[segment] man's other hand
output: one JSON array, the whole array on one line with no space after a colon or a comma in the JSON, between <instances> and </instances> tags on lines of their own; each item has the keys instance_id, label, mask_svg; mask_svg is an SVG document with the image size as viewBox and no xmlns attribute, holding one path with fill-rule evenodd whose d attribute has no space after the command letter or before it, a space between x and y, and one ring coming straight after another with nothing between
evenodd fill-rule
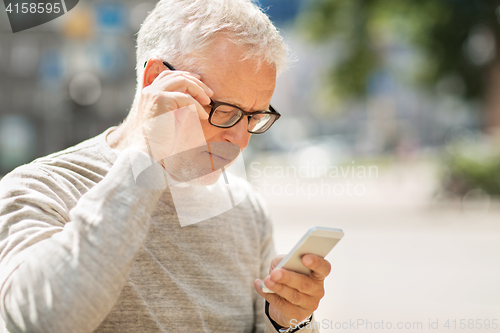
<instances>
[{"instance_id":1,"label":"man's other hand","mask_svg":"<svg viewBox=\"0 0 500 333\"><path fill-rule=\"evenodd\" d=\"M270 317L278 324L284 327L288 327L293 326L310 316L318 307L320 301L325 294L324 285L324 279L329 275L331 268L331 264L326 260L316 255L309 254L302 256L302 263L313 272L308 276L281 268L274 269L284 257L284 255L276 256L271 263L270 273L264 280L266 287L275 293L266 293L262 292L260 286L263 280L257 279L254 282L254 286L258 293L262 296L270 303L269 310Z\"/></svg>"},{"instance_id":2,"label":"man's other hand","mask_svg":"<svg viewBox=\"0 0 500 333\"><path fill-rule=\"evenodd\" d=\"M201 75L178 70L172 71L166 67L161 59L153 58L148 61L143 78L143 87L138 103L133 109L124 123L113 133L108 136L108 141L112 147L121 150L135 145L145 152L153 154L153 158L158 161L175 152L177 145L186 149L206 143L200 126L200 133L193 134L185 133L184 128L190 126L189 110L195 111L199 119L208 119L208 114L204 107L209 105L213 91L201 81Z\"/></svg>"}]
</instances>

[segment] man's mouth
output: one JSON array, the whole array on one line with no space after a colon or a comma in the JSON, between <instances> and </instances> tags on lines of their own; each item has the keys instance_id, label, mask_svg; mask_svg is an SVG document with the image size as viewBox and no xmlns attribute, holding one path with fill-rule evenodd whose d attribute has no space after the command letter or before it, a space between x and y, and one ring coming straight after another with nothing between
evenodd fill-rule
<instances>
[{"instance_id":1,"label":"man's mouth","mask_svg":"<svg viewBox=\"0 0 500 333\"><path fill-rule=\"evenodd\" d=\"M223 168L231 162L231 160L226 158L210 152L211 151L206 151L210 160L211 168L212 168L212 172L214 172L219 169Z\"/></svg>"},{"instance_id":2,"label":"man's mouth","mask_svg":"<svg viewBox=\"0 0 500 333\"><path fill-rule=\"evenodd\" d=\"M192 170L197 171L191 173L189 177L197 178L218 170L222 170L231 165L238 156L240 152L239 146L231 143L223 142L210 142L209 144L191 149L171 156L165 159L165 163L172 174L176 173L175 168L183 168L187 170Z\"/></svg>"},{"instance_id":3,"label":"man's mouth","mask_svg":"<svg viewBox=\"0 0 500 333\"><path fill-rule=\"evenodd\" d=\"M216 161L219 161L227 163L231 161L232 159L225 157L222 156L209 151L206 152L209 154L210 158L213 158L215 162Z\"/></svg>"}]
</instances>

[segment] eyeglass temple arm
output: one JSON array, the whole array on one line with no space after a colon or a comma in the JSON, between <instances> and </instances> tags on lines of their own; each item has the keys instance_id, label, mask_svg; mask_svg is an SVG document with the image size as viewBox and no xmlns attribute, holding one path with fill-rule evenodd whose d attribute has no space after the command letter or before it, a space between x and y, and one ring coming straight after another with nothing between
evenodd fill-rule
<instances>
[{"instance_id":1,"label":"eyeglass temple arm","mask_svg":"<svg viewBox=\"0 0 500 333\"><path fill-rule=\"evenodd\" d=\"M163 64L169 69L173 71L176 70L174 67L167 62L165 61L163 61ZM148 62L147 60L144 64L144 68L146 68Z\"/></svg>"}]
</instances>

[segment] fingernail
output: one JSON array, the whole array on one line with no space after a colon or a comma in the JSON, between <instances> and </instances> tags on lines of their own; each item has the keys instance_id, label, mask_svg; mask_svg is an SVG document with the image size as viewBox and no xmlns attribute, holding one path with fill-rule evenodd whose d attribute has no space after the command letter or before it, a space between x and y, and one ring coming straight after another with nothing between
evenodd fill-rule
<instances>
[{"instance_id":1,"label":"fingernail","mask_svg":"<svg viewBox=\"0 0 500 333\"><path fill-rule=\"evenodd\" d=\"M312 258L308 256L307 255L304 259L304 264L307 266L311 265L313 262Z\"/></svg>"}]
</instances>

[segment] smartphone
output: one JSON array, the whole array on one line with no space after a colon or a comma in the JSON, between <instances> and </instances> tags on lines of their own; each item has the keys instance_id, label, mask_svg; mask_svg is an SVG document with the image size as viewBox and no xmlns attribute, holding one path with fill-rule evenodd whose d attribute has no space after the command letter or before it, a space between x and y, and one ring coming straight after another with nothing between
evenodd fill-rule
<instances>
[{"instance_id":1,"label":"smartphone","mask_svg":"<svg viewBox=\"0 0 500 333\"><path fill-rule=\"evenodd\" d=\"M275 268L282 268L307 275L311 273L309 269L303 265L301 260L303 255L308 254L314 254L324 258L342 238L344 234L342 230L334 228L315 226L308 230L308 231L299 241L289 253L281 261ZM274 293L265 286L264 282L261 283L261 290L265 293Z\"/></svg>"}]
</instances>

